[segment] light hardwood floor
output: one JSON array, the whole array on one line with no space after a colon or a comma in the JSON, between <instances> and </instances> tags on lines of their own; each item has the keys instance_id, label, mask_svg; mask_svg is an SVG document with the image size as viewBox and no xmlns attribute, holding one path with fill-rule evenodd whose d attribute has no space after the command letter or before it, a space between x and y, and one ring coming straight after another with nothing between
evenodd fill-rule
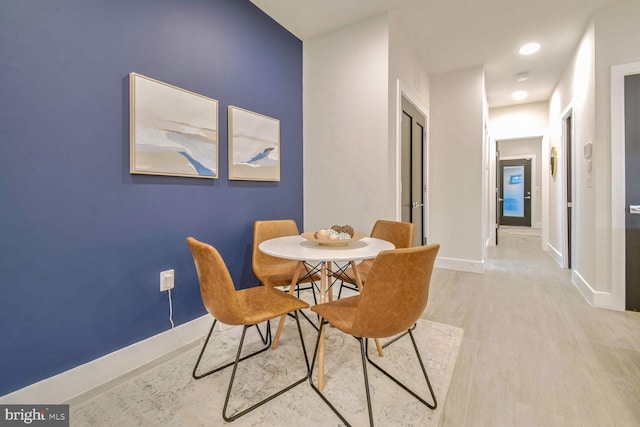
<instances>
[{"instance_id":1,"label":"light hardwood floor","mask_svg":"<svg viewBox=\"0 0 640 427\"><path fill-rule=\"evenodd\" d=\"M441 426L640 426L640 313L610 311L591 307L571 282L569 271L561 268L541 249L539 237L521 236L503 234L498 247L490 248L485 274L466 273L437 269L433 274L429 304L423 318L464 328L464 338L444 410Z\"/></svg>"}]
</instances>

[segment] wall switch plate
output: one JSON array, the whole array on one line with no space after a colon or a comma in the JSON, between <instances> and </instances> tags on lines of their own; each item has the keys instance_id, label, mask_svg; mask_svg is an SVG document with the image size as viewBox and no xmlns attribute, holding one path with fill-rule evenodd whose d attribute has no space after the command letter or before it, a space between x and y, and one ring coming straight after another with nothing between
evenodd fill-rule
<instances>
[{"instance_id":1,"label":"wall switch plate","mask_svg":"<svg viewBox=\"0 0 640 427\"><path fill-rule=\"evenodd\" d=\"M170 270L162 271L160 274L160 290L161 292L169 290L174 288L174 270L172 269Z\"/></svg>"}]
</instances>

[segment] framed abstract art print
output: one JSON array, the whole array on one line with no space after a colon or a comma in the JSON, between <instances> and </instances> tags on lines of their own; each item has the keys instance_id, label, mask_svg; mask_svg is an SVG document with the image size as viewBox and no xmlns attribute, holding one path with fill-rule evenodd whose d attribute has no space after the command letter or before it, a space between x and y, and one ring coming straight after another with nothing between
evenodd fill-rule
<instances>
[{"instance_id":1,"label":"framed abstract art print","mask_svg":"<svg viewBox=\"0 0 640 427\"><path fill-rule=\"evenodd\" d=\"M136 73L130 73L130 174L142 174L210 178L218 178L218 101Z\"/></svg>"},{"instance_id":2,"label":"framed abstract art print","mask_svg":"<svg viewBox=\"0 0 640 427\"><path fill-rule=\"evenodd\" d=\"M229 134L229 180L280 181L280 121L273 118L234 106L228 106Z\"/></svg>"}]
</instances>

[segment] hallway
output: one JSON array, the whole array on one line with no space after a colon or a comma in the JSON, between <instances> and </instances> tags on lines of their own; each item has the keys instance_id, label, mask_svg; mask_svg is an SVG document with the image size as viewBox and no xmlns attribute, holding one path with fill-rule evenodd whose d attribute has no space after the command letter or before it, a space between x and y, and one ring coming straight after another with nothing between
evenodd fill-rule
<instances>
[{"instance_id":1,"label":"hallway","mask_svg":"<svg viewBox=\"0 0 640 427\"><path fill-rule=\"evenodd\" d=\"M424 318L464 328L464 337L442 419L442 426L640 426L640 314L591 308L571 282L569 270L561 269L540 247L539 237L501 233L499 247L490 247L485 274L478 274L439 269L434 272L429 303Z\"/></svg>"}]
</instances>

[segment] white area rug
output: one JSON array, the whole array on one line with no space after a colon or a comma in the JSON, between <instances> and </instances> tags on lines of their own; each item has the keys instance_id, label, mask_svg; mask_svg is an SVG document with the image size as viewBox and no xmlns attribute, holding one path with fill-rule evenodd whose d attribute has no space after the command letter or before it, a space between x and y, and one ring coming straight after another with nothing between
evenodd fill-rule
<instances>
[{"instance_id":1,"label":"white area rug","mask_svg":"<svg viewBox=\"0 0 640 427\"><path fill-rule=\"evenodd\" d=\"M70 420L72 426L217 426L225 424L221 412L231 372L231 367L199 380L193 380L190 375L201 347L197 347L89 399L71 406ZM368 370L376 426L438 426L463 335L462 329L420 319L414 334L438 401L436 411L430 410L369 365ZM278 350L266 352L240 363L229 406L230 414L303 376L306 370L294 319L287 318ZM369 425L358 341L334 329L328 329L326 345L326 382L324 393L353 426ZM236 426L338 426L341 422L312 389L307 381L230 424ZM371 357L427 399L428 391L415 356L410 340L408 335L385 349L385 358L379 358L372 340L369 345ZM201 365L206 370L223 362L233 360L241 330L234 328L223 332L216 331ZM300 320L310 361L312 356L317 333L305 319ZM261 341L254 327L247 332L245 349L257 348ZM273 334L278 320L271 323Z\"/></svg>"}]
</instances>

